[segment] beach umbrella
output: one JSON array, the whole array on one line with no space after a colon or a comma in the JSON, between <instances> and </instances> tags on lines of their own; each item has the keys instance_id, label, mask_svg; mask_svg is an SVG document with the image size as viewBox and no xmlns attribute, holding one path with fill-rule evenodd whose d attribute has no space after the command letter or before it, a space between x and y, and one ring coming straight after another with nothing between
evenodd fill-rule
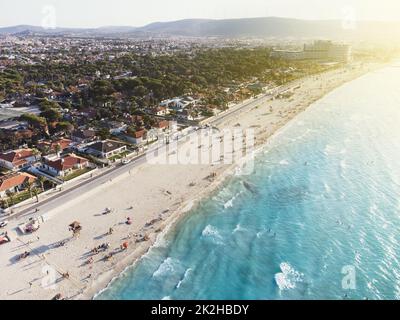
<instances>
[{"instance_id":1,"label":"beach umbrella","mask_svg":"<svg viewBox=\"0 0 400 320\"><path fill-rule=\"evenodd\" d=\"M79 222L77 221L75 221L68 226L73 230L77 229L81 227Z\"/></svg>"}]
</instances>

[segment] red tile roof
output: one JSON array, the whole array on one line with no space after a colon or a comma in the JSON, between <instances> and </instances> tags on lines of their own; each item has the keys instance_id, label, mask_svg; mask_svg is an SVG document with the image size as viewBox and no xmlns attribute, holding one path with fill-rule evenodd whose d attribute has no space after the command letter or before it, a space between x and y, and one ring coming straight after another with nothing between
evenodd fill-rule
<instances>
[{"instance_id":1,"label":"red tile roof","mask_svg":"<svg viewBox=\"0 0 400 320\"><path fill-rule=\"evenodd\" d=\"M73 154L71 154L59 159L58 159L54 161L48 161L47 165L57 170L58 171L64 171L72 168L75 166L80 164L80 165L88 163L88 160L84 158L77 156Z\"/></svg>"},{"instance_id":2,"label":"red tile roof","mask_svg":"<svg viewBox=\"0 0 400 320\"><path fill-rule=\"evenodd\" d=\"M143 130L139 130L134 133L134 137L137 139L144 137L145 133L146 135L146 130L142 129Z\"/></svg>"},{"instance_id":3,"label":"red tile roof","mask_svg":"<svg viewBox=\"0 0 400 320\"><path fill-rule=\"evenodd\" d=\"M8 190L12 188L20 185L29 181L30 182L34 182L37 178L27 173L12 173L14 174L9 174L4 176L0 176L0 192Z\"/></svg>"},{"instance_id":4,"label":"red tile roof","mask_svg":"<svg viewBox=\"0 0 400 320\"><path fill-rule=\"evenodd\" d=\"M21 150L16 150L6 153L1 153L0 155L0 159L11 163L15 166L18 166L23 164L27 162L25 159L33 156L34 155L32 150L30 149L19 149Z\"/></svg>"},{"instance_id":5,"label":"red tile roof","mask_svg":"<svg viewBox=\"0 0 400 320\"><path fill-rule=\"evenodd\" d=\"M58 144L59 147L60 145L60 150L62 151L66 149L72 144L72 140L71 140L63 138L52 142L48 141L46 141L39 143L39 147L43 148L48 147L50 150L55 151Z\"/></svg>"}]
</instances>

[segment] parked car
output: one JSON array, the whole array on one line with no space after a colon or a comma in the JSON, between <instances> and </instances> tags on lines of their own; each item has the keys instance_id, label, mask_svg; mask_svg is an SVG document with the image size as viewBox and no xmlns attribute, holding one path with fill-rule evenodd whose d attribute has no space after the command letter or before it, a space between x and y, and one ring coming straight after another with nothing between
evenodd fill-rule
<instances>
[{"instance_id":1,"label":"parked car","mask_svg":"<svg viewBox=\"0 0 400 320\"><path fill-rule=\"evenodd\" d=\"M0 223L0 228L3 228L7 226L8 225L8 221L3 221L1 222Z\"/></svg>"},{"instance_id":2,"label":"parked car","mask_svg":"<svg viewBox=\"0 0 400 320\"><path fill-rule=\"evenodd\" d=\"M132 162L132 160L123 160L122 163L124 165L126 165Z\"/></svg>"}]
</instances>

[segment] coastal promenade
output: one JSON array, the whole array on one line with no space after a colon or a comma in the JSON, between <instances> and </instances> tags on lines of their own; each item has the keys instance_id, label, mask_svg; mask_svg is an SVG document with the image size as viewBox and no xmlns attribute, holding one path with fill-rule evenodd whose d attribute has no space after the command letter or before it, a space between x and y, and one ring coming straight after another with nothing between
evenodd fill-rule
<instances>
[{"instance_id":1,"label":"coastal promenade","mask_svg":"<svg viewBox=\"0 0 400 320\"><path fill-rule=\"evenodd\" d=\"M16 219L21 217L36 216L53 209L61 202L69 201L79 195L81 195L88 190L95 188L119 176L132 170L146 162L146 152L129 158L133 161L126 165L122 165L118 163L113 164L110 168L103 169L98 173L83 179L77 178L76 182L64 185L55 189L44 196L39 195L39 202L32 204L33 200L22 206L13 209L11 214L8 214L4 219ZM265 103L273 96L296 87L301 80L291 82L289 85L275 87L255 98L251 98L245 101L233 106L225 112L216 116L210 121L205 121L206 125L217 126L230 117L250 110L258 105ZM184 140L189 134L178 137L180 141ZM154 147L148 151L154 153ZM157 148L163 147L158 145Z\"/></svg>"}]
</instances>

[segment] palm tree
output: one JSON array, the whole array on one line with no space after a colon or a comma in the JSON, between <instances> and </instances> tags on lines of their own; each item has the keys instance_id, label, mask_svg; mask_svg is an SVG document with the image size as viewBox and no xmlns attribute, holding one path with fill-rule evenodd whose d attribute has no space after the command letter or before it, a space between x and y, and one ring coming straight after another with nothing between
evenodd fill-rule
<instances>
[{"instance_id":1,"label":"palm tree","mask_svg":"<svg viewBox=\"0 0 400 320\"><path fill-rule=\"evenodd\" d=\"M44 147L44 152L42 152L46 155L50 154L50 148L47 146Z\"/></svg>"},{"instance_id":2,"label":"palm tree","mask_svg":"<svg viewBox=\"0 0 400 320\"><path fill-rule=\"evenodd\" d=\"M33 191L35 195L36 199L37 204L39 201L38 195L37 188L34 188Z\"/></svg>"},{"instance_id":3,"label":"palm tree","mask_svg":"<svg viewBox=\"0 0 400 320\"><path fill-rule=\"evenodd\" d=\"M61 148L60 144L56 144L55 149L55 150L57 154L57 156L60 156Z\"/></svg>"},{"instance_id":4,"label":"palm tree","mask_svg":"<svg viewBox=\"0 0 400 320\"><path fill-rule=\"evenodd\" d=\"M6 194L11 201L11 207L14 203L14 193L12 191L8 190L6 193ZM8 207L8 204L7 205Z\"/></svg>"},{"instance_id":5,"label":"palm tree","mask_svg":"<svg viewBox=\"0 0 400 320\"><path fill-rule=\"evenodd\" d=\"M6 196L3 200L3 204L5 204L5 208L8 208L9 206L8 200Z\"/></svg>"},{"instance_id":6,"label":"palm tree","mask_svg":"<svg viewBox=\"0 0 400 320\"><path fill-rule=\"evenodd\" d=\"M44 192L44 183L46 180L46 178L42 176L39 176L38 178L39 184L40 182L42 192Z\"/></svg>"},{"instance_id":7,"label":"palm tree","mask_svg":"<svg viewBox=\"0 0 400 320\"><path fill-rule=\"evenodd\" d=\"M27 187L29 191L30 197L31 199L32 197L32 188L34 184L32 181L28 181L27 183Z\"/></svg>"},{"instance_id":8,"label":"palm tree","mask_svg":"<svg viewBox=\"0 0 400 320\"><path fill-rule=\"evenodd\" d=\"M40 156L41 152L40 154L40 151L35 148L32 149L32 154L34 155L37 160L38 156Z\"/></svg>"}]
</instances>

